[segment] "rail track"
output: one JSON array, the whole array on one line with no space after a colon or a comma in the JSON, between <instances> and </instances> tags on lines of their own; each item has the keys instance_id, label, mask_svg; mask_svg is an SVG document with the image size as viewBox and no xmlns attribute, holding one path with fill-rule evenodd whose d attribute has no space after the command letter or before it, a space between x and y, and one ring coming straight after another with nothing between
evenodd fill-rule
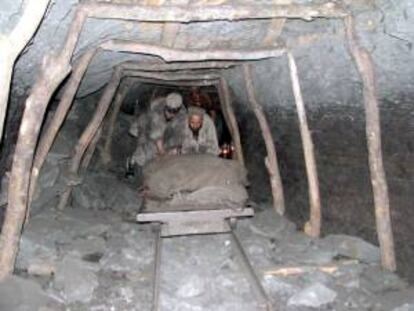
<instances>
[{"instance_id":1,"label":"rail track","mask_svg":"<svg viewBox=\"0 0 414 311\"><path fill-rule=\"evenodd\" d=\"M173 238L177 236L204 234L219 234L228 235L231 240L231 244L246 277L258 302L258 310L263 311L273 311L271 302L242 245L234 230L238 217L253 216L254 212L251 208L245 208L240 210L224 209L199 210L189 211L165 212L147 212L138 214L137 218L138 222L152 222L154 230L155 238L152 296L152 311L161 311L160 306L161 271L163 243L163 238Z\"/></svg>"}]
</instances>

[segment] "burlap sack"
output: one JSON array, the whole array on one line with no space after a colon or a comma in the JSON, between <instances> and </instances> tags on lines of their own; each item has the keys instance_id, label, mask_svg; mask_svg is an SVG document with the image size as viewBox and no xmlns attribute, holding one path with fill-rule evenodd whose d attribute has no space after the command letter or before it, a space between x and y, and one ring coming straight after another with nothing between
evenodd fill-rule
<instances>
[{"instance_id":1,"label":"burlap sack","mask_svg":"<svg viewBox=\"0 0 414 311\"><path fill-rule=\"evenodd\" d=\"M247 194L245 190L245 186L247 182L246 171L237 161L224 159L205 154L197 154L192 155L170 156L156 159L145 166L143 171L144 179L144 184L148 191L148 197L152 199L167 200L177 200L177 198L187 198L193 203L207 204L209 200L214 203L218 200L224 202L240 203L247 200Z\"/></svg>"}]
</instances>

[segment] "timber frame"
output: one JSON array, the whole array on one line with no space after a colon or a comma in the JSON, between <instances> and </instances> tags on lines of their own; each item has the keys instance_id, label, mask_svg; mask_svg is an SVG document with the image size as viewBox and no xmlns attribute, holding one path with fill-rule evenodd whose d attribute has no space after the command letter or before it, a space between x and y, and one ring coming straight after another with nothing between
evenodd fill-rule
<instances>
[{"instance_id":1,"label":"timber frame","mask_svg":"<svg viewBox=\"0 0 414 311\"><path fill-rule=\"evenodd\" d=\"M71 60L81 32L87 18L131 20L145 22L163 22L167 31L165 43L171 45L180 23L247 20L252 19L285 20L291 18L310 20L321 17L344 19L349 49L363 82L363 92L367 123L366 129L377 224L383 267L395 271L395 258L391 226L387 185L382 161L378 104L376 94L373 62L368 52L360 46L356 37L353 20L345 8L333 2L322 4L299 5L291 4L192 6L148 6L99 3L87 3L78 5L64 45L59 53L46 55L42 63L40 74L26 102L13 161L10 181L7 212L0 239L0 281L13 271L24 221L28 219L28 207L31 203L39 172L62 123L65 119L87 68L99 49L156 55L164 59L165 63L124 64L114 69L112 77L105 89L94 115L78 142L70 166L71 181L61 199L59 206L63 208L66 204L72 188L79 180L79 169L86 170L99 138L103 132L103 121L115 95L114 119L125 92L125 87L119 87L124 74L145 81L177 85L205 84L214 83L218 88L225 116L235 141L238 159L244 163L240 140L227 82L220 74L208 73L210 79L194 74L195 69L203 70L222 69L237 65L241 61L248 61L279 57L287 54L294 97L297 108L309 185L311 216L305 231L313 237L319 236L321 223L321 208L316 167L311 136L306 119L306 113L301 93L296 65L293 55L283 47L274 46L253 50L209 50L197 51L177 50L167 46L160 46L122 40L110 40L85 53L72 68ZM274 144L263 110L255 97L249 66L244 64L245 80L250 103L260 124L267 150L266 166L269 172L275 209L281 215L284 211L283 192ZM41 124L48 104L54 92L72 70L71 75L51 124L41 138L37 148ZM1 95L0 109L5 110L9 93ZM10 85L10 70L9 74L1 78L2 84ZM49 1L42 0L43 9L38 15L42 16ZM10 46L0 45L1 51ZM8 62L10 68L15 61ZM1 129L4 123L0 117ZM14 55L20 52L13 51Z\"/></svg>"},{"instance_id":2,"label":"timber frame","mask_svg":"<svg viewBox=\"0 0 414 311\"><path fill-rule=\"evenodd\" d=\"M0 142L2 141L3 135L3 130L6 114L13 68L15 62L17 58L34 34L47 10L50 0L29 0L25 6L23 14L15 28L6 36L5 34L0 34L0 58L2 61L2 70L0 70L0 85L2 86L0 89Z\"/></svg>"}]
</instances>

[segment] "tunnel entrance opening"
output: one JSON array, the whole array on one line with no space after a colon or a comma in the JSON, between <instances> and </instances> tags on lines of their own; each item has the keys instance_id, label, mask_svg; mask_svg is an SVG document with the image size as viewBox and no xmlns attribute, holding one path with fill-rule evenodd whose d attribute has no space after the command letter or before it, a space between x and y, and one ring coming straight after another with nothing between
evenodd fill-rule
<instances>
[{"instance_id":1,"label":"tunnel entrance opening","mask_svg":"<svg viewBox=\"0 0 414 311\"><path fill-rule=\"evenodd\" d=\"M234 145L229 128L224 117L218 91L216 87L198 87L194 86L182 87L168 86L156 84L144 84L141 86L143 90L136 90L135 98L141 98L138 100L131 99L131 94L127 95L127 99L123 104L121 108L122 112L132 115L137 118L148 110L148 103L150 103L153 98L165 96L169 93L176 92L183 96L184 106L187 109L192 106L200 107L205 110L214 123L217 134L218 142L221 150L220 155L222 157L231 159L233 157Z\"/></svg>"}]
</instances>

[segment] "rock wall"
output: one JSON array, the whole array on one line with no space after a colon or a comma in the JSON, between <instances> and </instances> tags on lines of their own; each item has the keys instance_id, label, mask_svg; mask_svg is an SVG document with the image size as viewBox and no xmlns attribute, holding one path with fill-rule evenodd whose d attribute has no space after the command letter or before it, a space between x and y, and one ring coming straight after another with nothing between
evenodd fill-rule
<instances>
[{"instance_id":1,"label":"rock wall","mask_svg":"<svg viewBox=\"0 0 414 311\"><path fill-rule=\"evenodd\" d=\"M297 42L293 51L298 63L299 74L310 127L315 146L323 209L323 233L346 233L362 236L376 243L375 223L365 135L365 124L361 83L347 49L343 34L342 23L322 21L312 24L313 30L304 35L299 29L304 29L303 21L287 23L284 34L289 45ZM399 261L399 268L404 275L413 281L414 273L409 266L413 253L412 244L408 238L413 235L412 223L414 216L412 209L414 178L414 100L412 86L414 64L411 44L414 38L414 30L408 26L414 15L412 3L402 1L397 4L378 1L376 10L355 12L361 43L371 51L375 62L380 102L384 162L389 186L393 224ZM302 226L309 213L306 176L298 123L286 58L264 61L253 64L253 78L259 102L263 105L272 129L277 148L287 204L287 215ZM257 121L249 109L241 70L235 69L227 73L232 88L248 167L252 183L251 194L257 200L270 200L270 191L267 174L263 163L265 149Z\"/></svg>"}]
</instances>

